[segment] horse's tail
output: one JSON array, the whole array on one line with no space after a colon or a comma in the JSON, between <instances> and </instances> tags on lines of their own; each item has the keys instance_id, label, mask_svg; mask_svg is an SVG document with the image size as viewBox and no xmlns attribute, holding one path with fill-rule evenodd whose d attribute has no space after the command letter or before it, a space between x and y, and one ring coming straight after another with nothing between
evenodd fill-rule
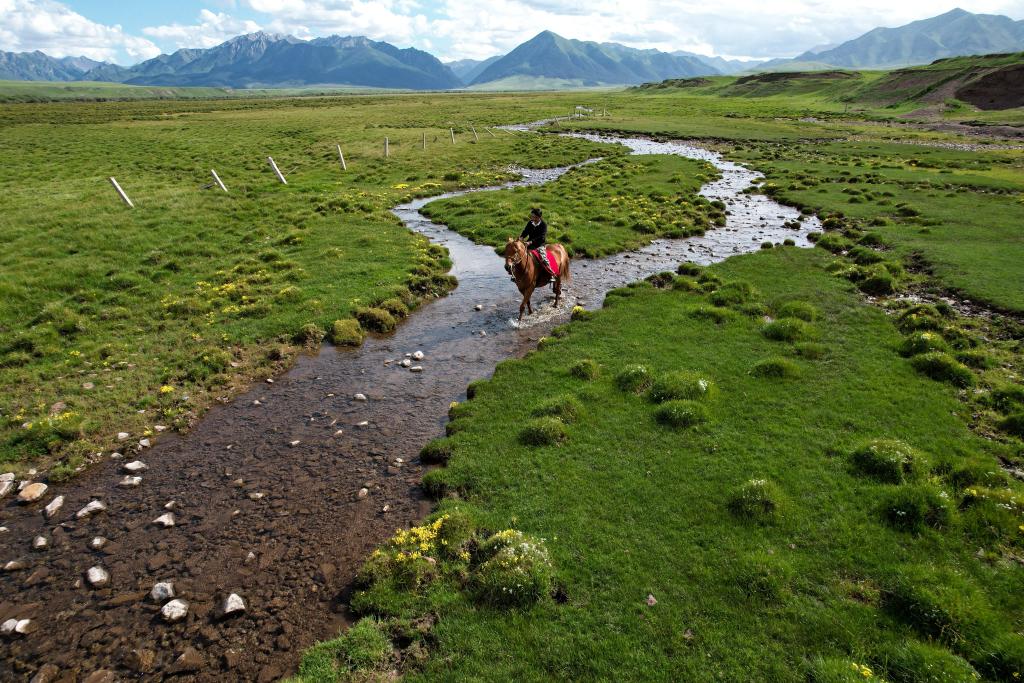
<instances>
[{"instance_id":1,"label":"horse's tail","mask_svg":"<svg viewBox=\"0 0 1024 683\"><path fill-rule=\"evenodd\" d=\"M571 281L570 260L567 250L562 245L558 245L562 248L562 252L564 256L564 261L561 267L560 278L566 282Z\"/></svg>"}]
</instances>

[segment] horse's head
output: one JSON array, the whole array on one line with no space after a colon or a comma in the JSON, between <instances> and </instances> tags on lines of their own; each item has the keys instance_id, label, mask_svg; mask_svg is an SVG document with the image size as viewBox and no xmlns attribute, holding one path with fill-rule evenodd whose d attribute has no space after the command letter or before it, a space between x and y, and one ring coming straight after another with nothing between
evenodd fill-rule
<instances>
[{"instance_id":1,"label":"horse's head","mask_svg":"<svg viewBox=\"0 0 1024 683\"><path fill-rule=\"evenodd\" d=\"M519 238L509 237L505 246L503 255L505 260L505 270L510 272L512 268L522 262L526 256L527 252L526 244Z\"/></svg>"}]
</instances>

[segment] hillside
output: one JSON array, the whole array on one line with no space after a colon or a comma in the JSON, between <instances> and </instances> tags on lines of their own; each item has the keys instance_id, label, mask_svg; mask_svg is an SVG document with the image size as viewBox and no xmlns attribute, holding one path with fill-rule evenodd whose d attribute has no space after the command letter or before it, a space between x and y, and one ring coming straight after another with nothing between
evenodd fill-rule
<instances>
[{"instance_id":1,"label":"hillside","mask_svg":"<svg viewBox=\"0 0 1024 683\"><path fill-rule=\"evenodd\" d=\"M939 60L927 66L895 70L858 92L856 100L888 106L911 102L924 105L939 104L951 99L958 99L983 109L1005 109L1024 106L1024 51L1013 54L967 57Z\"/></svg>"}]
</instances>

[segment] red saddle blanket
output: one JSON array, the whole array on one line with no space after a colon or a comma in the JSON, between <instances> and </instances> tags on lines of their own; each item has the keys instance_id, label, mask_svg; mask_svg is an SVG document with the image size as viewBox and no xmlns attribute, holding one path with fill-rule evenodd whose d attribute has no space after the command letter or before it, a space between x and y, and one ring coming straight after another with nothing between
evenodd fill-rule
<instances>
[{"instance_id":1,"label":"red saddle blanket","mask_svg":"<svg viewBox=\"0 0 1024 683\"><path fill-rule=\"evenodd\" d=\"M541 255L540 250L535 249L529 251L552 277L559 277L559 268L557 260L555 256L550 249L545 247L545 255Z\"/></svg>"}]
</instances>

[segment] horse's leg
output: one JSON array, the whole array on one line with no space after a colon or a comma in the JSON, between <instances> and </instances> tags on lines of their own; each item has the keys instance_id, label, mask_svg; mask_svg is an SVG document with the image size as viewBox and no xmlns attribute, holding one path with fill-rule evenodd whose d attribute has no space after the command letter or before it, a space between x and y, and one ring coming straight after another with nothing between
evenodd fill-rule
<instances>
[{"instance_id":1,"label":"horse's leg","mask_svg":"<svg viewBox=\"0 0 1024 683\"><path fill-rule=\"evenodd\" d=\"M558 307L560 301L561 291L561 278L555 278L554 281L553 287L555 295L554 307Z\"/></svg>"},{"instance_id":2,"label":"horse's leg","mask_svg":"<svg viewBox=\"0 0 1024 683\"><path fill-rule=\"evenodd\" d=\"M531 300L534 289L533 286L526 291L525 295L525 299L528 311L531 316L533 313Z\"/></svg>"},{"instance_id":3,"label":"horse's leg","mask_svg":"<svg viewBox=\"0 0 1024 683\"><path fill-rule=\"evenodd\" d=\"M524 293L523 299L519 308L519 316L518 321L521 322L526 305L526 296Z\"/></svg>"}]
</instances>

